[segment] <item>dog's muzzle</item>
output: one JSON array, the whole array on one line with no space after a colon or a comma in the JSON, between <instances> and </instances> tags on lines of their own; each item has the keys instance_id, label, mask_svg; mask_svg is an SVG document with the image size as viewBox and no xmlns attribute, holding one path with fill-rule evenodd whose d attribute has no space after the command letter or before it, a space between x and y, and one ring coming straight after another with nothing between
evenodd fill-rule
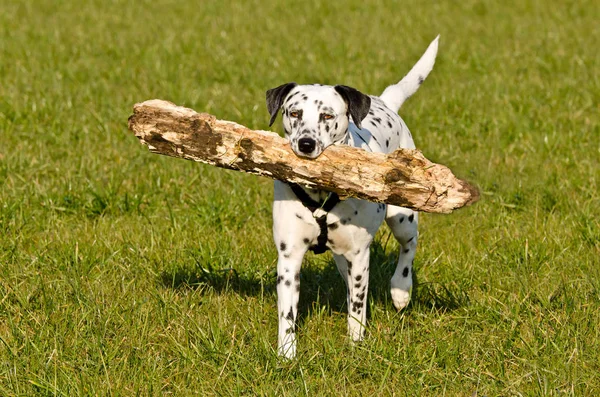
<instances>
[{"instance_id":1,"label":"dog's muzzle","mask_svg":"<svg viewBox=\"0 0 600 397\"><path fill-rule=\"evenodd\" d=\"M315 151L316 146L316 142L315 140L311 138L306 137L298 140L298 150L302 153L308 155Z\"/></svg>"}]
</instances>

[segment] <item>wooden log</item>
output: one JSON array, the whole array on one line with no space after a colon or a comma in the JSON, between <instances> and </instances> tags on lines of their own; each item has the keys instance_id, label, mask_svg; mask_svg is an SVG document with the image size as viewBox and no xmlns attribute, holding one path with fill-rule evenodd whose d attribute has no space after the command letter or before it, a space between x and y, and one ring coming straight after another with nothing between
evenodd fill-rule
<instances>
[{"instance_id":1,"label":"wooden log","mask_svg":"<svg viewBox=\"0 0 600 397\"><path fill-rule=\"evenodd\" d=\"M329 146L317 159L307 159L296 156L291 149L287 140L272 132L251 130L234 122L219 120L213 115L202 113L161 100L150 100L134 105L134 113L129 119L129 129L135 133L136 137L154 153L187 159L229 169L241 171L338 193L342 199L351 197L401 206L424 212L447 213L477 201L479 197L478 189L455 177L448 167L430 162L417 150L400 149L390 154L373 153L349 146Z\"/></svg>"}]
</instances>

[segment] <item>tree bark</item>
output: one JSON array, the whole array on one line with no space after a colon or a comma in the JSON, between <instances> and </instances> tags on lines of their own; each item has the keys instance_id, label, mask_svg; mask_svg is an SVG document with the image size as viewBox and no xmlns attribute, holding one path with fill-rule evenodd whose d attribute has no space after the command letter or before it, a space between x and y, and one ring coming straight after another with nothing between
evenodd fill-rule
<instances>
[{"instance_id":1,"label":"tree bark","mask_svg":"<svg viewBox=\"0 0 600 397\"><path fill-rule=\"evenodd\" d=\"M129 119L129 129L135 133L136 137L154 153L187 159L229 169L241 171L338 193L342 199L351 197L406 207L423 212L448 213L479 200L478 190L470 184L455 177L447 167L430 162L417 150L399 149L389 154L373 153L349 146L330 146L316 159L306 159L296 156L291 149L287 140L272 132L252 130L231 121L218 120L212 115L177 106L169 102L160 100L150 100L134 105L134 113Z\"/></svg>"}]
</instances>

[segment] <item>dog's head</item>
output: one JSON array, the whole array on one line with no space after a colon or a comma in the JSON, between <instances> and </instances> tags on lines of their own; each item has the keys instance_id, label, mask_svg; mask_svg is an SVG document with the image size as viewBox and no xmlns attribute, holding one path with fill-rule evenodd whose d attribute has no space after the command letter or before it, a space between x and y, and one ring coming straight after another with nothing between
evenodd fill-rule
<instances>
[{"instance_id":1,"label":"dog's head","mask_svg":"<svg viewBox=\"0 0 600 397\"><path fill-rule=\"evenodd\" d=\"M281 109L285 134L295 154L301 157L315 158L319 156L325 148L333 144L345 143L348 129L348 125L351 120L360 129L361 122L369 112L371 100L368 96L353 88L341 85L333 86L311 85L298 85L294 83L287 83L267 91L266 96L267 107L270 114L270 125L273 124L280 109Z\"/></svg>"}]
</instances>

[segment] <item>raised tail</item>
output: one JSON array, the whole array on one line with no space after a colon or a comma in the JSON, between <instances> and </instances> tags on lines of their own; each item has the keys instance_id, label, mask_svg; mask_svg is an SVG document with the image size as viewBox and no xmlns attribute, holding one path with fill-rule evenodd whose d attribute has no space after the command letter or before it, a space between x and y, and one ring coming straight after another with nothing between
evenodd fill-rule
<instances>
[{"instance_id":1,"label":"raised tail","mask_svg":"<svg viewBox=\"0 0 600 397\"><path fill-rule=\"evenodd\" d=\"M388 108L397 112L405 101L407 99L416 92L425 79L431 71L434 65L438 48L439 34L430 44L425 52L419 60L402 80L396 84L388 86L380 96Z\"/></svg>"}]
</instances>

